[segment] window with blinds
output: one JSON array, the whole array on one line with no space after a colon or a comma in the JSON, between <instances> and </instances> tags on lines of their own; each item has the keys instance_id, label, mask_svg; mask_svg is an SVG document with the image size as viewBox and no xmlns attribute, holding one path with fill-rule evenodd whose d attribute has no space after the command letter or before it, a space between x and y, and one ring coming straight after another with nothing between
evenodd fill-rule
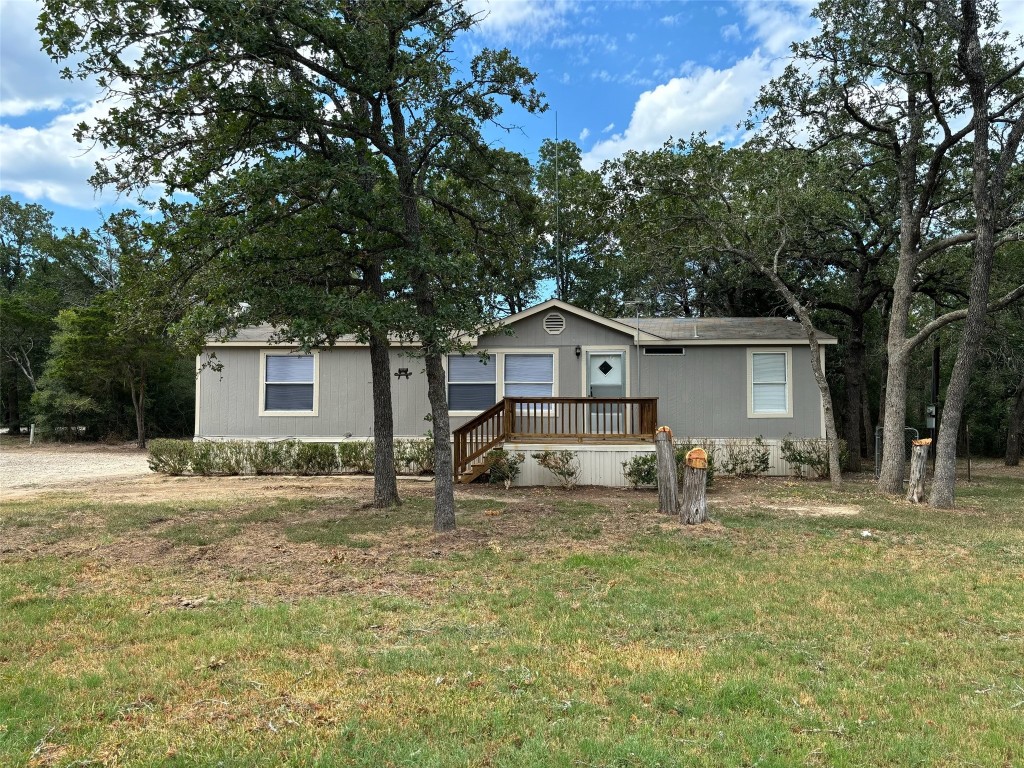
<instances>
[{"instance_id":1,"label":"window with blinds","mask_svg":"<svg viewBox=\"0 0 1024 768\"><path fill-rule=\"evenodd\" d=\"M497 401L496 395L497 387L495 355L488 355L484 360L478 355L448 355L448 402L450 411L479 411L487 409Z\"/></svg>"},{"instance_id":2,"label":"window with blinds","mask_svg":"<svg viewBox=\"0 0 1024 768\"><path fill-rule=\"evenodd\" d=\"M553 354L504 354L504 396L539 397L551 397L553 393Z\"/></svg>"},{"instance_id":3,"label":"window with blinds","mask_svg":"<svg viewBox=\"0 0 1024 768\"><path fill-rule=\"evenodd\" d=\"M313 412L315 396L315 364L313 355L266 354L265 358L264 397L264 410L278 412Z\"/></svg>"},{"instance_id":4,"label":"window with blinds","mask_svg":"<svg viewBox=\"0 0 1024 768\"><path fill-rule=\"evenodd\" d=\"M755 351L751 356L751 380L752 386L751 401L753 415L784 415L789 412L788 373L787 355L783 352L760 353Z\"/></svg>"}]
</instances>

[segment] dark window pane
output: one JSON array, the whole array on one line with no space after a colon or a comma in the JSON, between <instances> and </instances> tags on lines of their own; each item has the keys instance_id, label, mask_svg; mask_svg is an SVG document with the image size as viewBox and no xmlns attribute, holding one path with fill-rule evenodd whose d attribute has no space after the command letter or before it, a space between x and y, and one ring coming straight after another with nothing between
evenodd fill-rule
<instances>
[{"instance_id":1,"label":"dark window pane","mask_svg":"<svg viewBox=\"0 0 1024 768\"><path fill-rule=\"evenodd\" d=\"M496 403L496 386L492 384L449 384L449 410L458 411L462 410L471 411L485 410Z\"/></svg>"},{"instance_id":2,"label":"dark window pane","mask_svg":"<svg viewBox=\"0 0 1024 768\"><path fill-rule=\"evenodd\" d=\"M266 384L265 411L313 411L314 388L313 384Z\"/></svg>"}]
</instances>

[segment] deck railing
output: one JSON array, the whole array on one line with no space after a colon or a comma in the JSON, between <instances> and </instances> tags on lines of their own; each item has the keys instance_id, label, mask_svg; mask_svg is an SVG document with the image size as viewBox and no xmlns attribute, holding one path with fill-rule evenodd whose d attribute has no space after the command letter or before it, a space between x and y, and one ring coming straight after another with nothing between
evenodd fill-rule
<instances>
[{"instance_id":1,"label":"deck railing","mask_svg":"<svg viewBox=\"0 0 1024 768\"><path fill-rule=\"evenodd\" d=\"M456 480L471 473L472 467L490 450L505 441L534 440L541 442L572 442L653 440L657 424L657 397L628 398L506 397L453 432L454 452L454 471Z\"/></svg>"}]
</instances>

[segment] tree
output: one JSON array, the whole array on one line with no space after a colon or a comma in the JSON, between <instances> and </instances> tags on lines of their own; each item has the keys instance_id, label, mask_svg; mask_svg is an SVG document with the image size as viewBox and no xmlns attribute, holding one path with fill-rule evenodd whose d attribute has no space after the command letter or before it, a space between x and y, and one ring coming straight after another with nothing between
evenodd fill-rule
<instances>
[{"instance_id":1,"label":"tree","mask_svg":"<svg viewBox=\"0 0 1024 768\"><path fill-rule=\"evenodd\" d=\"M848 142L879 170L895 179L899 230L898 264L890 286L883 458L879 487L884 492L901 493L904 469L903 432L905 419L908 366L911 353L937 329L964 317L958 310L918 324L910 320L915 279L923 264L937 255L975 238L975 233L964 227L966 212L962 179L962 156L971 125L960 126L955 119L971 107L956 62L959 29L951 0L925 3L914 0L824 0L813 13L822 23L822 31L810 40L793 46L795 62L763 89L757 105L765 133L794 143L807 135L812 149L824 148L837 141ZM996 15L993 4L987 2L983 12L990 39ZM995 80L995 90L1009 94L1013 86L1008 80ZM992 94L993 103L1010 103L998 94ZM1006 71L1000 60L992 63Z\"/></svg>"},{"instance_id":2,"label":"tree","mask_svg":"<svg viewBox=\"0 0 1024 768\"><path fill-rule=\"evenodd\" d=\"M936 451L935 473L929 502L935 508L952 508L954 500L956 446L969 383L979 344L984 332L995 253L997 232L1020 226L1024 221L1020 195L1016 190L1006 199L1007 184L1021 164L1019 152L1024 134L1024 97L1019 88L1024 82L1019 76L1024 66L1024 59L1007 69L1000 65L1008 53L990 39L986 41L989 50L984 49L979 34L982 22L977 0L961 0L960 30L957 57L970 97L973 154L971 162L972 190L975 231L969 301L964 328L947 391ZM1014 81L1020 81L1007 93L1006 86ZM996 67L992 66L993 54L998 54Z\"/></svg>"},{"instance_id":3,"label":"tree","mask_svg":"<svg viewBox=\"0 0 1024 768\"><path fill-rule=\"evenodd\" d=\"M203 188L237 169L285 154L318 155L331 162L336 176L359 174L336 150L350 143L382 157L394 179L400 246L389 253L389 274L402 283L415 310L415 323L407 330L419 338L427 372L436 450L435 530L454 528L454 504L443 356L468 331L489 319L478 297L482 287L463 284L456 277L467 274L465 256L431 250L432 224L444 212L471 222L476 212L461 210L445 193L444 177L485 184L501 162L480 136L481 124L498 121L504 100L533 111L541 107L540 96L532 89L533 75L506 51L483 50L471 61L466 79L459 78L453 63L454 40L477 21L457 4L428 0L383 3L333 0L282 0L273 4L196 0L130 1L47 0L39 21L45 47L56 58L78 57L77 75L98 77L101 87L124 95L118 109L78 133L116 149L109 165L99 168L94 181L124 189L141 188L157 177L171 191L186 190L202 196Z\"/></svg>"},{"instance_id":4,"label":"tree","mask_svg":"<svg viewBox=\"0 0 1024 768\"><path fill-rule=\"evenodd\" d=\"M9 196L0 197L0 325L0 375L3 404L3 421L13 433L21 431L22 403L36 390L51 338L56 329L54 320L61 309L85 305L98 290L93 268L95 264L95 244L86 233L55 233L51 222L52 214L39 205L17 203Z\"/></svg>"},{"instance_id":5,"label":"tree","mask_svg":"<svg viewBox=\"0 0 1024 768\"><path fill-rule=\"evenodd\" d=\"M592 311L612 313L620 307L617 250L612 247L607 211L610 199L600 173L582 168L582 155L578 146L570 140L552 141L547 139L541 145L535 171L535 184L540 197L545 226L544 237L538 241L538 267L542 277L554 281L554 297Z\"/></svg>"}]
</instances>

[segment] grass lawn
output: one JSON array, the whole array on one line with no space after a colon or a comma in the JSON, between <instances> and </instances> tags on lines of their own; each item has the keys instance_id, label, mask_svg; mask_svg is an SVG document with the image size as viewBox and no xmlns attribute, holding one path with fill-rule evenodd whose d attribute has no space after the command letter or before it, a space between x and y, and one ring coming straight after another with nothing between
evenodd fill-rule
<instances>
[{"instance_id":1,"label":"grass lawn","mask_svg":"<svg viewBox=\"0 0 1024 768\"><path fill-rule=\"evenodd\" d=\"M822 483L721 479L711 495L713 522L693 529L658 515L652 492L476 488L460 491L457 534L432 535L428 485L404 484L405 507L387 516L362 507L369 485L337 487L269 478L165 481L164 497L54 494L0 504L0 765L647 766L1024 766L1024 477L984 475L976 468L974 485L960 489L958 511L942 512L877 497L865 481L835 495Z\"/></svg>"}]
</instances>

